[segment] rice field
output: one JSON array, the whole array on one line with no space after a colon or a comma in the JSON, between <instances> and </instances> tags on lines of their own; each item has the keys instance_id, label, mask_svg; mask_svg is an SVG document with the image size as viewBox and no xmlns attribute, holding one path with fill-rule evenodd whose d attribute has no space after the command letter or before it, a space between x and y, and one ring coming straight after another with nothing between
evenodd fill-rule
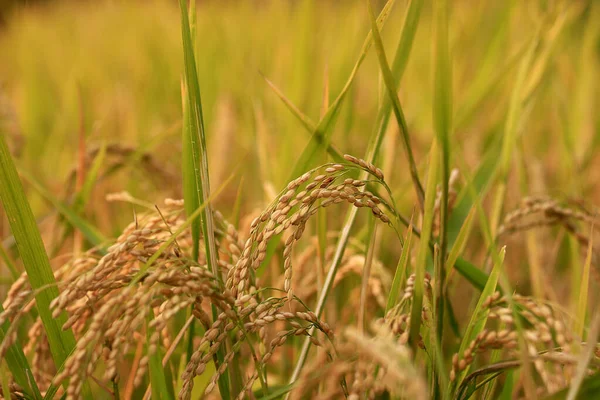
<instances>
[{"instance_id":1,"label":"rice field","mask_svg":"<svg viewBox=\"0 0 600 400\"><path fill-rule=\"evenodd\" d=\"M504 399L590 399L600 396L599 236L600 120L598 115L600 47L600 3L589 1L470 2L465 0L263 1L111 1L85 2L61 1L3 4L0 13L0 328L0 396L15 399Z\"/></svg>"}]
</instances>

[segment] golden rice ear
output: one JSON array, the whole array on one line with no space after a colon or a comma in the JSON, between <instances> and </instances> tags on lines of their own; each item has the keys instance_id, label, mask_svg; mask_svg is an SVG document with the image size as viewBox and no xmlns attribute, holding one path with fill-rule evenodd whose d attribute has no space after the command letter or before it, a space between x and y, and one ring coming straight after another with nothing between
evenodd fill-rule
<instances>
[{"instance_id":1,"label":"golden rice ear","mask_svg":"<svg viewBox=\"0 0 600 400\"><path fill-rule=\"evenodd\" d=\"M488 327L480 332L462 354L453 354L450 376L452 380L473 363L476 357L482 357L491 351L503 350L508 359L519 359L520 346L524 345L530 357L536 372L543 381L543 387L539 388L542 394L552 393L566 386L565 375L566 370L572 372L577 358L569 358L574 344L574 335L568 330L564 321L567 317L564 312L549 303L532 298L514 294L512 298L516 308L512 310L506 297L497 292L485 299L483 312L489 312ZM525 322L526 327L521 333L523 342L519 342L519 333L514 318L515 314ZM475 373L473 373L462 382L461 386L467 385ZM556 349L560 349L561 354L555 356Z\"/></svg>"},{"instance_id":2,"label":"golden rice ear","mask_svg":"<svg viewBox=\"0 0 600 400\"><path fill-rule=\"evenodd\" d=\"M386 213L395 213L395 210L376 194L366 189L367 181L348 178L347 174L359 168L365 170L383 182L383 175L379 169L363 160L347 155L346 159L353 164L326 164L306 173L290 182L270 206L252 221L250 235L240 258L234 269L229 272L226 286L237 296L243 295L251 283L253 273L266 258L268 243L283 234L285 238L283 254L284 276L283 290L287 292L290 302L293 296L292 280L293 276L292 262L294 245L300 240L311 217L316 214L318 209L341 203L348 203L358 208L369 208L374 216L388 225L392 220Z\"/></svg>"}]
</instances>

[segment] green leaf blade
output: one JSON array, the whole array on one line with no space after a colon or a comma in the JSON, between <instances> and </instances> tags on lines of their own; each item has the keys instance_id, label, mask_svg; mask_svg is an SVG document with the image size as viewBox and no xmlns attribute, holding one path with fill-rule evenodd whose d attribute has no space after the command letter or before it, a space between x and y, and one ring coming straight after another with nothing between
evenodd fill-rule
<instances>
[{"instance_id":1,"label":"green leaf blade","mask_svg":"<svg viewBox=\"0 0 600 400\"><path fill-rule=\"evenodd\" d=\"M319 154L329 147L333 130L333 126L339 114L343 102L353 82L360 67L364 60L373 40L372 33L369 32L363 44L359 57L354 66L341 92L329 107L320 121L317 125L316 129L310 140L297 161L291 175L291 179L301 175L312 167ZM389 16L395 0L388 0L377 19L377 26L380 28L384 26Z\"/></svg>"},{"instance_id":2,"label":"green leaf blade","mask_svg":"<svg viewBox=\"0 0 600 400\"><path fill-rule=\"evenodd\" d=\"M57 368L63 363L75 345L75 340L71 330L62 331L62 325L67 321L64 313L53 319L50 307L51 301L59 295L56 282L43 242L14 164L5 141L5 137L3 133L0 137L0 197L13 234L30 283L33 290L37 290L36 299L36 305L47 335L53 359Z\"/></svg>"}]
</instances>

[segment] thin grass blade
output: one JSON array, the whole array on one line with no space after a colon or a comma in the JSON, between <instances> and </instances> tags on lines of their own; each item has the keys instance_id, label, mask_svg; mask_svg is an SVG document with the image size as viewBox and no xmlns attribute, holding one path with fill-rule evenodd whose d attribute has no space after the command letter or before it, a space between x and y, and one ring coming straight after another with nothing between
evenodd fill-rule
<instances>
[{"instance_id":1,"label":"thin grass blade","mask_svg":"<svg viewBox=\"0 0 600 400\"><path fill-rule=\"evenodd\" d=\"M413 232L413 228L412 219L411 220L406 235L397 267L394 276L391 288L389 293L385 312L387 312L396 305L402 283L406 281L407 277L407 268L410 257Z\"/></svg>"},{"instance_id":2,"label":"thin grass blade","mask_svg":"<svg viewBox=\"0 0 600 400\"><path fill-rule=\"evenodd\" d=\"M598 338L600 333L600 312L596 311L588 333L587 342L578 362L576 372L569 389L567 396L567 400L575 400L580 392L584 379L588 374L588 367L591 360L592 360L597 349Z\"/></svg>"},{"instance_id":3,"label":"thin grass blade","mask_svg":"<svg viewBox=\"0 0 600 400\"><path fill-rule=\"evenodd\" d=\"M184 54L186 95L187 106L189 110L189 116L184 117L184 125L189 125L184 130L184 153L183 157L184 191L185 203L192 203L185 206L189 216L191 211L197 209L201 203L206 203L210 193L207 150L204 125L202 105L195 58L195 52L193 46L187 7L185 0L180 0L182 35ZM204 239L209 269L218 276L219 272L216 261L216 249L214 241L214 223L210 204L206 205L201 215L200 222ZM194 238L195 243L200 238Z\"/></svg>"},{"instance_id":4,"label":"thin grass blade","mask_svg":"<svg viewBox=\"0 0 600 400\"><path fill-rule=\"evenodd\" d=\"M320 132L314 122L306 115L299 110L297 106L294 105L292 101L288 99L285 95L273 82L263 75L263 77L267 83L275 93L282 101L290 111L300 122L306 130L310 133ZM344 160L342 154L330 143L328 143L326 150L335 162L343 162ZM323 140L324 135L321 133L316 140Z\"/></svg>"},{"instance_id":5,"label":"thin grass blade","mask_svg":"<svg viewBox=\"0 0 600 400\"><path fill-rule=\"evenodd\" d=\"M371 4L371 0L367 0L368 9L371 20L371 24L373 39L377 53L380 67L388 94L391 101L392 109L396 118L402 136L405 149L408 159L409 167L413 183L421 208L423 207L424 197L423 188L420 182L410 142L410 138L408 134L408 129L404 114L397 93L396 83L392 72L388 63L380 33L375 18Z\"/></svg>"},{"instance_id":6,"label":"thin grass blade","mask_svg":"<svg viewBox=\"0 0 600 400\"><path fill-rule=\"evenodd\" d=\"M585 263L583 267L583 273L580 282L579 296L577 306L577 311L575 319L575 332L579 337L583 338L584 334L586 315L588 307L589 292L591 268L593 253L593 226L592 226L589 238L590 238L587 250L587 253Z\"/></svg>"},{"instance_id":7,"label":"thin grass blade","mask_svg":"<svg viewBox=\"0 0 600 400\"><path fill-rule=\"evenodd\" d=\"M285 95L272 81L262 74L261 75L265 81L273 91L277 95L290 111L302 124L308 131L313 132L317 131L317 127L313 121L306 115L295 106L292 101L288 99Z\"/></svg>"},{"instance_id":8,"label":"thin grass blade","mask_svg":"<svg viewBox=\"0 0 600 400\"><path fill-rule=\"evenodd\" d=\"M484 328L487 322L488 310L485 310L484 305L485 300L496 291L499 278L505 253L504 247L500 252L498 259L501 262L496 262L491 272L484 289L482 291L477 304L473 312L469 323L466 329L458 354L462 355L469 345ZM453 380L452 387L454 388L459 387L469 370L469 366L459 373L458 376ZM455 392L453 388L451 392Z\"/></svg>"},{"instance_id":9,"label":"thin grass blade","mask_svg":"<svg viewBox=\"0 0 600 400\"><path fill-rule=\"evenodd\" d=\"M538 46L540 32L538 31L528 48L520 63L514 88L511 94L508 113L506 120L502 142L502 148L499 163L499 184L496 189L491 216L491 225L492 233L495 234L504 203L505 194L506 194L508 176L510 169L513 151L516 145L519 122L525 105L523 99L526 80L535 59L535 53Z\"/></svg>"},{"instance_id":10,"label":"thin grass blade","mask_svg":"<svg viewBox=\"0 0 600 400\"><path fill-rule=\"evenodd\" d=\"M352 70L342 90L338 96L333 102L317 126L316 130L295 165L291 177L295 178L311 168L317 157L330 143L333 132L332 128L340 111L342 103L352 84L360 66L364 60L369 49L372 43L372 33L369 32L362 47L359 57ZM381 29L384 25L396 0L388 0L382 10L377 19L377 26Z\"/></svg>"},{"instance_id":11,"label":"thin grass blade","mask_svg":"<svg viewBox=\"0 0 600 400\"><path fill-rule=\"evenodd\" d=\"M12 392L10 390L9 375L7 370L9 369L5 364L3 360L0 360L0 376L2 393L8 393Z\"/></svg>"},{"instance_id":12,"label":"thin grass blade","mask_svg":"<svg viewBox=\"0 0 600 400\"><path fill-rule=\"evenodd\" d=\"M365 243L367 250L365 257L365 262L363 268L361 280L361 288L358 319L357 319L359 332L364 333L365 327L365 319L367 304L368 288L369 278L370 280L371 267L375 251L377 228L375 217L371 216L369 217L367 242Z\"/></svg>"},{"instance_id":13,"label":"thin grass blade","mask_svg":"<svg viewBox=\"0 0 600 400\"><path fill-rule=\"evenodd\" d=\"M445 284L447 271L446 264L446 257L448 245L448 215L450 167L450 138L452 131L452 114L453 110L452 97L452 70L449 46L449 5L447 0L435 2L434 43L435 64L433 114L433 120L438 142L441 144L441 174L442 184L440 218L440 232L439 237L440 245L439 262L434 264L434 274L437 286L435 303L436 335L436 350L434 357L441 368L433 369L434 398L440 398L440 388L442 384L438 375L443 376L444 372L443 352L440 350L443 338L445 299Z\"/></svg>"},{"instance_id":14,"label":"thin grass blade","mask_svg":"<svg viewBox=\"0 0 600 400\"><path fill-rule=\"evenodd\" d=\"M180 0L181 22L185 72L185 91L188 97L184 100L183 157L183 176L185 208L188 216L192 215L196 209L202 209L199 222L204 240L206 257L208 268L215 276L220 278L220 272L217 262L217 253L214 234L215 230L211 206L209 202L210 190L207 149L200 89L196 65L196 60L186 0ZM222 374L218 382L221 395L225 398L230 398L229 378L227 374ZM199 241L198 222L194 222L196 227L192 227L193 241L193 255L197 261L199 250ZM224 357L223 350L219 350L216 356L220 363ZM216 308L212 306L213 318L216 318ZM195 9L195 4L193 0L191 10ZM204 208L200 208L200 204L205 204Z\"/></svg>"},{"instance_id":15,"label":"thin grass blade","mask_svg":"<svg viewBox=\"0 0 600 400\"><path fill-rule=\"evenodd\" d=\"M73 208L76 212L80 213L89 200L94 186L98 178L100 170L104 163L106 156L106 144L103 143L92 163L91 167L86 175L86 176L80 191L76 195L73 204Z\"/></svg>"},{"instance_id":16,"label":"thin grass blade","mask_svg":"<svg viewBox=\"0 0 600 400\"><path fill-rule=\"evenodd\" d=\"M428 176L426 187L423 220L415 268L415 274L414 295L410 318L409 342L415 355L418 348L422 314L423 296L424 290L423 285L428 255L430 251L429 241L431 237L436 193L436 186L439 167L439 156L437 142L433 141L430 151Z\"/></svg>"},{"instance_id":17,"label":"thin grass blade","mask_svg":"<svg viewBox=\"0 0 600 400\"><path fill-rule=\"evenodd\" d=\"M52 193L43 187L41 183L36 180L32 175L23 171L20 171L23 176L41 196L51 203L54 208L65 218L67 219L72 226L79 230L90 243L94 246L101 246L104 244L108 243L108 239L92 224L80 216L70 207L66 205L52 194Z\"/></svg>"},{"instance_id":18,"label":"thin grass blade","mask_svg":"<svg viewBox=\"0 0 600 400\"><path fill-rule=\"evenodd\" d=\"M450 251L448 257L446 265L447 271L447 277L445 285L451 277L456 263L459 258L459 256L463 253L467 243L467 240L472 230L474 217L475 213L475 208L472 208L464 222Z\"/></svg>"},{"instance_id":19,"label":"thin grass blade","mask_svg":"<svg viewBox=\"0 0 600 400\"><path fill-rule=\"evenodd\" d=\"M398 86L402 79L412 48L415 36L419 23L421 12L423 5L423 0L412 0L409 5L402 28L402 32L397 46L395 55L391 67L392 74L395 82ZM383 132L386 132L391 115L392 103L389 96L384 96L380 110L377 117L376 134L378 138L383 138ZM379 86L383 92L385 85L385 81Z\"/></svg>"}]
</instances>

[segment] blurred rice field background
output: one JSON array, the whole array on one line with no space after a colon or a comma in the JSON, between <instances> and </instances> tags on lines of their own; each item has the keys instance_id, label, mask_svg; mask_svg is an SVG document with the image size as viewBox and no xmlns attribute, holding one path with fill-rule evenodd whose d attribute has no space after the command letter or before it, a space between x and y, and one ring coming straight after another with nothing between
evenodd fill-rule
<instances>
[{"instance_id":1,"label":"blurred rice field background","mask_svg":"<svg viewBox=\"0 0 600 400\"><path fill-rule=\"evenodd\" d=\"M0 123L18 168L23 172L25 189L54 266L73 248L57 227L56 201L72 205L78 163L85 159L89 169L101 148L107 151L96 184L82 214L106 237L116 237L133 218L131 204L107 201L107 195L125 191L148 204L162 204L164 197L182 198L181 145L183 56L178 2L166 1L53 1L5 6L0 33ZM525 197L547 196L596 216L600 199L600 82L600 3L593 1L461 1L451 1L449 43L452 60L453 131L451 167L459 169L459 182L472 178L488 212L494 203L494 170L502 161L503 139L514 125L516 134L507 171L506 200L499 214L489 216L496 229L509 212L520 207ZM286 186L299 155L312 136L267 83L266 78L315 124L340 92L352 70L371 26L364 1L198 1L197 9L196 54L207 136L210 178L213 192L234 174L215 206L244 233L250 222ZM587 251L561 227L555 228L507 236L502 243L507 245L505 267L514 289L574 307ZM414 43L398 92L407 121L418 170L424 182L433 138L433 5L425 1ZM375 51L370 49L340 109L331 142L340 153L363 157L376 126L378 109L387 96ZM396 122L392 119L376 165L383 169L401 214L419 220L416 199ZM381 34L390 61L400 36L407 1L398 0ZM377 256L393 276L400 252L393 231L381 229ZM475 217L475 229L463 256L477 266L489 261L486 244ZM462 323L468 320L473 288L459 280L454 290L456 318ZM14 244L6 218L0 218L0 233L5 249ZM328 229L335 232L342 227L341 210L327 213ZM12 280L6 268L1 269L3 296ZM356 237L367 240L366 224L357 224ZM597 290L590 290L589 311L598 302ZM458 203L468 193L465 184L459 184ZM455 239L461 226L451 224L449 235ZM454 210L464 218L470 209ZM373 1L378 10L385 2Z\"/></svg>"}]
</instances>

